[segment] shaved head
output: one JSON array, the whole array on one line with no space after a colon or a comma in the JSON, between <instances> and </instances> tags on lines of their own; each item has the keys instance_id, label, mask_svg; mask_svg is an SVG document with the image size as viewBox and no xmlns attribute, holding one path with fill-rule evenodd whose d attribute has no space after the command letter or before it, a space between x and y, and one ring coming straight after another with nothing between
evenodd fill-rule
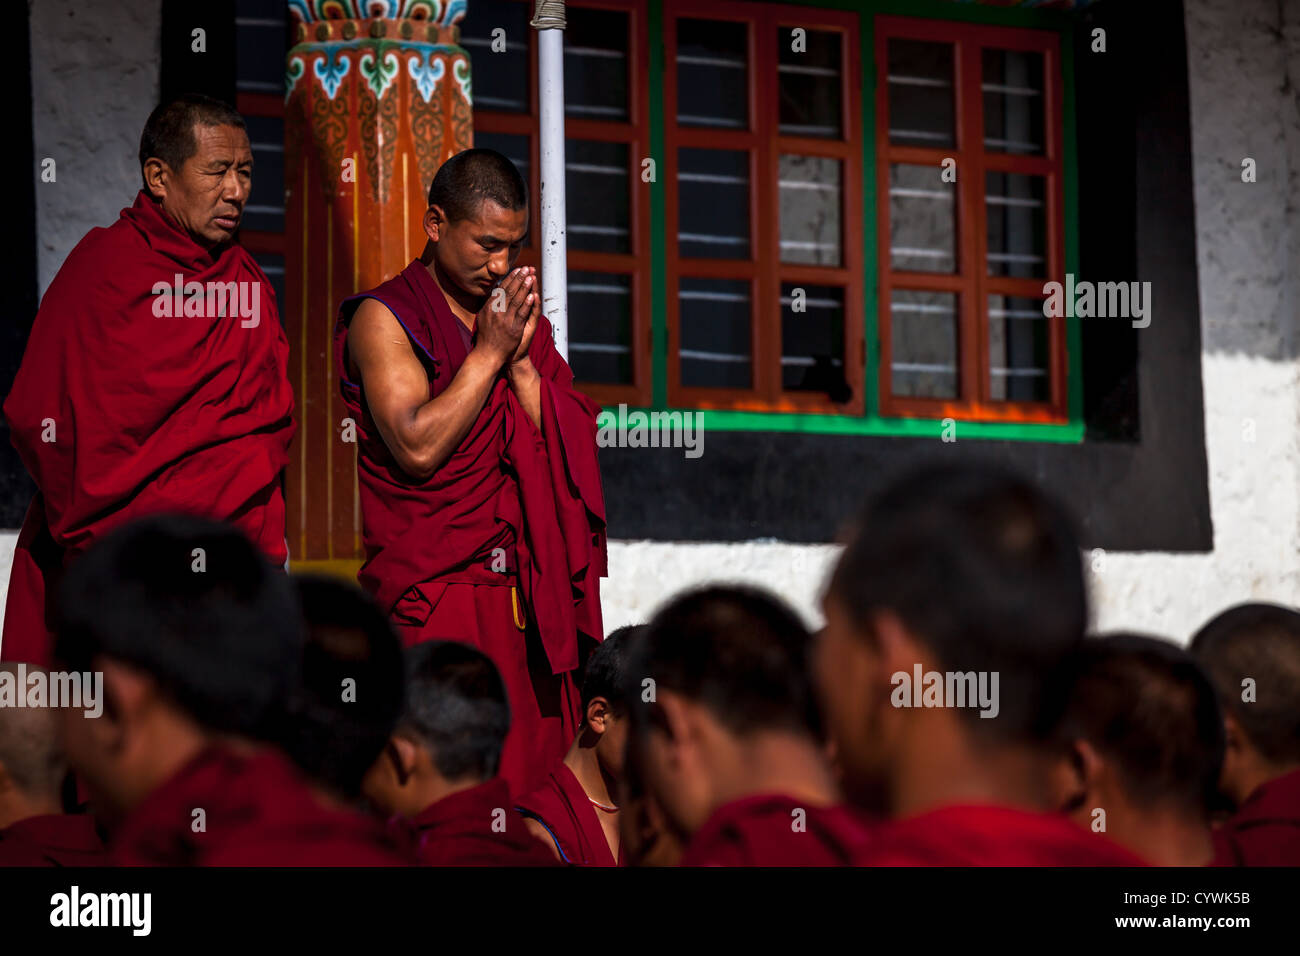
<instances>
[{"instance_id":1,"label":"shaved head","mask_svg":"<svg viewBox=\"0 0 1300 956\"><path fill-rule=\"evenodd\" d=\"M31 800L59 802L60 790L67 768L57 737L56 710L50 707L18 707L0 706L0 764L10 783ZM17 663L0 663L0 673L8 674L16 683L18 679ZM27 677L42 670L29 663L26 667Z\"/></svg>"}]
</instances>

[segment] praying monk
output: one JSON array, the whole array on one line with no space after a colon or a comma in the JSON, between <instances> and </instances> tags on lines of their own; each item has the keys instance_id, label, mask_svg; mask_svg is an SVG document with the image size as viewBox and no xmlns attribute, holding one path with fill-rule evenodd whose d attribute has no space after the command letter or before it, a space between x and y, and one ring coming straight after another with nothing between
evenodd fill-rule
<instances>
[{"instance_id":1,"label":"praying monk","mask_svg":"<svg viewBox=\"0 0 1300 956\"><path fill-rule=\"evenodd\" d=\"M559 866L549 850L527 832L521 819L513 812L509 784L498 775L502 749L512 718L504 684L494 664L485 654L463 643L432 640L406 649L406 688L402 715L384 751L366 774L361 788L371 805L388 815L393 833L403 835L422 864L433 866Z\"/></svg>"},{"instance_id":2,"label":"praying monk","mask_svg":"<svg viewBox=\"0 0 1300 956\"><path fill-rule=\"evenodd\" d=\"M826 624L818 639L813 670L849 800L882 818L858 865L1139 865L1139 857L1051 811L1050 777L1053 737L1060 720L1058 675L1084 638L1088 612L1079 545L1069 516L1028 481L984 465L931 464L899 477L870 498L832 575L824 601Z\"/></svg>"},{"instance_id":3,"label":"praying monk","mask_svg":"<svg viewBox=\"0 0 1300 956\"><path fill-rule=\"evenodd\" d=\"M234 523L278 566L286 563L285 506L280 483L294 429L292 392L286 374L288 350L270 282L248 253L233 242L249 195L253 160L243 119L222 102L190 94L156 108L144 126L139 153L144 187L114 225L93 230L75 247L45 293L4 410L14 445L38 487L18 538L10 577L0 658L47 664L54 588L62 570L111 529L132 518L162 511L195 513Z\"/></svg>"},{"instance_id":4,"label":"praying monk","mask_svg":"<svg viewBox=\"0 0 1300 956\"><path fill-rule=\"evenodd\" d=\"M1114 841L1156 866L1197 866L1209 864L1214 854L1210 825L1224 752L1224 729L1215 690L1206 675L1184 649L1166 640L1134 634L1113 634L1086 639L1067 669L1065 717L1058 730L1059 751L1054 772L1055 806L1085 829L1106 833Z\"/></svg>"},{"instance_id":5,"label":"praying monk","mask_svg":"<svg viewBox=\"0 0 1300 956\"><path fill-rule=\"evenodd\" d=\"M871 833L860 818L841 803L841 794L826 756L808 664L810 635L795 613L772 595L752 588L715 586L681 594L658 611L637 638L627 669L630 742L638 763L636 771L670 827L685 844L679 866L849 866Z\"/></svg>"},{"instance_id":6,"label":"praying monk","mask_svg":"<svg viewBox=\"0 0 1300 956\"><path fill-rule=\"evenodd\" d=\"M527 792L540 784L575 736L582 713L574 673L602 634L598 579L606 574L605 514L595 441L597 405L574 389L572 371L554 347L550 325L542 316L534 269L511 269L529 227L525 182L507 158L489 149L470 149L444 162L432 182L423 223L428 240L424 253L394 278L342 303L336 331L336 359L344 401L356 425L360 498L366 559L358 579L390 616L405 646L437 639L468 642L488 655L503 676L514 718L500 768L514 792Z\"/></svg>"},{"instance_id":7,"label":"praying monk","mask_svg":"<svg viewBox=\"0 0 1300 956\"><path fill-rule=\"evenodd\" d=\"M51 706L16 706L0 698L0 868L16 866L101 866L108 862L92 818L86 814L64 814L61 790L68 768L58 740L57 711ZM20 675L19 665L0 662L0 672L16 683ZM25 671L29 679L34 669L28 666Z\"/></svg>"},{"instance_id":8,"label":"praying monk","mask_svg":"<svg viewBox=\"0 0 1300 956\"><path fill-rule=\"evenodd\" d=\"M383 866L411 863L375 821L320 800L293 764L273 745L281 733L286 703L297 696L303 664L303 627L290 581L237 528L188 515L159 515L135 521L108 534L67 570L57 601L55 655L61 669L102 674L102 713L94 718L75 708L60 708L62 737L69 762L89 791L94 812L109 829L109 857L115 865L192 866Z\"/></svg>"},{"instance_id":9,"label":"praying monk","mask_svg":"<svg viewBox=\"0 0 1300 956\"><path fill-rule=\"evenodd\" d=\"M1219 789L1236 811L1213 832L1216 864L1232 866L1300 866L1300 613L1290 607L1264 603L1248 603L1229 608L1205 624L1192 638L1189 650L1209 675L1219 695L1227 740Z\"/></svg>"},{"instance_id":10,"label":"praying monk","mask_svg":"<svg viewBox=\"0 0 1300 956\"><path fill-rule=\"evenodd\" d=\"M610 633L588 658L583 675L581 691L583 722L565 757L554 766L543 786L516 799L515 808L523 815L526 828L563 862L589 866L615 866L624 864L620 820L627 737L626 667L630 645L642 628L627 625Z\"/></svg>"}]
</instances>

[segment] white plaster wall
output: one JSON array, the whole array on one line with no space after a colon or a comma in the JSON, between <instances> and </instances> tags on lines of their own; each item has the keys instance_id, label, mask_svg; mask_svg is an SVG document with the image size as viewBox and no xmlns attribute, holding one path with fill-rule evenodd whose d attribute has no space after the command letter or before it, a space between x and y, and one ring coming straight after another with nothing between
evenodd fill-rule
<instances>
[{"instance_id":1,"label":"white plaster wall","mask_svg":"<svg viewBox=\"0 0 1300 956\"><path fill-rule=\"evenodd\" d=\"M45 158L55 159L57 180L52 183L37 181L38 282L42 295L69 252L90 228L112 224L121 209L131 204L140 186L138 154L140 131L158 99L161 4L158 0L115 0L111 3L88 3L71 0L43 0L30 4L34 152L38 167Z\"/></svg>"}]
</instances>

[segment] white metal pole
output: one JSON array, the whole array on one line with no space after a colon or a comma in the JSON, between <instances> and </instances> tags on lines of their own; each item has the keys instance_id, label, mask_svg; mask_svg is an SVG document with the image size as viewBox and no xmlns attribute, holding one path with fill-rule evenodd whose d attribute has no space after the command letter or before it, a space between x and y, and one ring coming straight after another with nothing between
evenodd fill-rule
<instances>
[{"instance_id":1,"label":"white metal pole","mask_svg":"<svg viewBox=\"0 0 1300 956\"><path fill-rule=\"evenodd\" d=\"M538 80L540 115L541 265L542 312L552 324L556 349L568 361L567 264L565 181L565 127L563 53L563 31L565 24L565 9L563 0L538 0L532 25L538 30Z\"/></svg>"}]
</instances>

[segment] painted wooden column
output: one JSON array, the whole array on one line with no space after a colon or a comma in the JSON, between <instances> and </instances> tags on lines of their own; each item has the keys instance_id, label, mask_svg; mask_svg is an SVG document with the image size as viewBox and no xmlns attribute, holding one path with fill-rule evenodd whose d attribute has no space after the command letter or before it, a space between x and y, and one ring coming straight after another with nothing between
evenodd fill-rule
<instances>
[{"instance_id":1,"label":"painted wooden column","mask_svg":"<svg viewBox=\"0 0 1300 956\"><path fill-rule=\"evenodd\" d=\"M332 332L340 300L392 277L423 251L422 221L430 180L444 159L472 145L470 60L459 43L459 23L467 8L464 0L288 0L297 36L286 62L286 268L284 320L291 347L289 374L295 389L299 427L286 480L289 544L293 565L352 571L362 556L355 453L333 365Z\"/></svg>"}]
</instances>

